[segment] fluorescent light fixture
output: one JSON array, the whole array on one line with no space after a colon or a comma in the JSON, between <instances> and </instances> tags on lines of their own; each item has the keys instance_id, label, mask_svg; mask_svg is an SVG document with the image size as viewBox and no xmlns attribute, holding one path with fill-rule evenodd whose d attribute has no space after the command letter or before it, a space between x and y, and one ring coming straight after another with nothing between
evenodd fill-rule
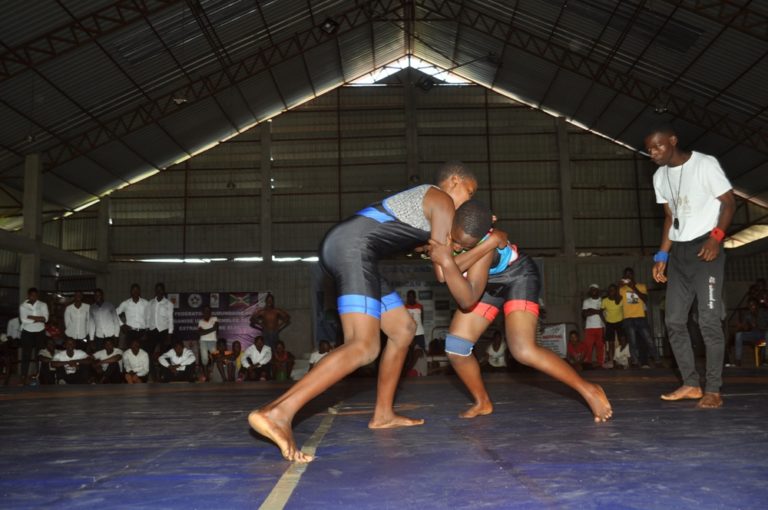
<instances>
[{"instance_id":1,"label":"fluorescent light fixture","mask_svg":"<svg viewBox=\"0 0 768 510\"><path fill-rule=\"evenodd\" d=\"M76 212L79 212L99 202L100 200L101 199L96 199L91 201L90 201L77 207L72 211Z\"/></svg>"},{"instance_id":2,"label":"fluorescent light fixture","mask_svg":"<svg viewBox=\"0 0 768 510\"><path fill-rule=\"evenodd\" d=\"M300 259L304 262L319 262L319 257L317 256L310 256L312 257L307 257Z\"/></svg>"},{"instance_id":3,"label":"fluorescent light fixture","mask_svg":"<svg viewBox=\"0 0 768 510\"><path fill-rule=\"evenodd\" d=\"M263 261L263 257L259 256L252 256L250 257L237 257L233 259L234 261L239 262L261 262Z\"/></svg>"},{"instance_id":4,"label":"fluorescent light fixture","mask_svg":"<svg viewBox=\"0 0 768 510\"><path fill-rule=\"evenodd\" d=\"M302 257L282 257L272 256L272 261L275 262L293 262L300 261Z\"/></svg>"},{"instance_id":5,"label":"fluorescent light fixture","mask_svg":"<svg viewBox=\"0 0 768 510\"><path fill-rule=\"evenodd\" d=\"M128 180L130 184L135 184L160 172L160 170L156 168L155 168L143 173L136 177Z\"/></svg>"},{"instance_id":6,"label":"fluorescent light fixture","mask_svg":"<svg viewBox=\"0 0 768 510\"><path fill-rule=\"evenodd\" d=\"M724 243L724 247L730 249L737 248L758 240L768 237L768 225L762 224L756 224L748 227L728 237Z\"/></svg>"}]
</instances>

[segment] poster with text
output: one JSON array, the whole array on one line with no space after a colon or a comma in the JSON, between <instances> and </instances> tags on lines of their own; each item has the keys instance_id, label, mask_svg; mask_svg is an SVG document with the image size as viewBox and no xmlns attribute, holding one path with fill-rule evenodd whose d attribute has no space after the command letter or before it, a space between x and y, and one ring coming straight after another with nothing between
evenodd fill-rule
<instances>
[{"instance_id":1,"label":"poster with text","mask_svg":"<svg viewBox=\"0 0 768 510\"><path fill-rule=\"evenodd\" d=\"M252 344L254 339L260 332L260 328L251 326L250 321L251 316L258 310L264 307L264 302L268 292L264 291L254 292L220 292L211 292L180 293L173 295L174 313L175 337L186 342L198 340L198 323L202 316L202 311L205 306L211 306L213 316L217 317L219 325L218 338L223 338L227 340L230 347L234 341L240 341L243 351Z\"/></svg>"}]
</instances>

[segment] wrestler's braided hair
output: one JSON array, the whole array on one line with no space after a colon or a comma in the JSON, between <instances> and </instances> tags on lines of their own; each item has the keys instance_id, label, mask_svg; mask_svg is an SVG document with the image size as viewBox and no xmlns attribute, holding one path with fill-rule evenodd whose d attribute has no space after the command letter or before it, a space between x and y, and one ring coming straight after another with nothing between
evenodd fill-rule
<instances>
[{"instance_id":1,"label":"wrestler's braided hair","mask_svg":"<svg viewBox=\"0 0 768 510\"><path fill-rule=\"evenodd\" d=\"M492 228L492 212L485 204L475 199L471 199L463 203L456 211L454 218L454 225L461 227L467 234L477 239L481 239Z\"/></svg>"}]
</instances>

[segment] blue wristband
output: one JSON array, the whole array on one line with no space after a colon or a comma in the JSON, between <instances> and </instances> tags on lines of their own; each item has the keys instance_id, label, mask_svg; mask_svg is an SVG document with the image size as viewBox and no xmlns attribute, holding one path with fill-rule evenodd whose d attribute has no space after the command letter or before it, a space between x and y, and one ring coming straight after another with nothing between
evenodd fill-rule
<instances>
[{"instance_id":1,"label":"blue wristband","mask_svg":"<svg viewBox=\"0 0 768 510\"><path fill-rule=\"evenodd\" d=\"M669 257L669 253L665 251L659 251L654 255L653 260L655 262L662 262L666 263L668 261Z\"/></svg>"}]
</instances>

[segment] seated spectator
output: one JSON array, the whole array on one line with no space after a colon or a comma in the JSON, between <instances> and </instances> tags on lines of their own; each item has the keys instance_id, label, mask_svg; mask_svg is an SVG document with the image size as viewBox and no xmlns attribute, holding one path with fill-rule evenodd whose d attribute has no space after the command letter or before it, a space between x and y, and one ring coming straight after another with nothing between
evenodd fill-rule
<instances>
[{"instance_id":1,"label":"seated spectator","mask_svg":"<svg viewBox=\"0 0 768 510\"><path fill-rule=\"evenodd\" d=\"M309 361L309 371L322 359L331 351L330 344L327 340L321 340L319 343L318 350L313 352L310 356Z\"/></svg>"},{"instance_id":2,"label":"seated spectator","mask_svg":"<svg viewBox=\"0 0 768 510\"><path fill-rule=\"evenodd\" d=\"M569 338L567 348L567 361L577 370L581 370L585 361L585 350L584 345L577 331L574 330L569 333Z\"/></svg>"},{"instance_id":3,"label":"seated spectator","mask_svg":"<svg viewBox=\"0 0 768 510\"><path fill-rule=\"evenodd\" d=\"M47 337L46 342L46 346L38 352L38 361L39 365L38 374L38 380L41 385L51 385L56 384L56 368L51 365L51 362L57 352L55 348L55 343L53 339Z\"/></svg>"},{"instance_id":4,"label":"seated spectator","mask_svg":"<svg viewBox=\"0 0 768 510\"><path fill-rule=\"evenodd\" d=\"M233 341L231 353L227 361L227 370L229 381L235 381L236 377L238 382L242 382L243 378L242 371L242 363L244 355L240 341Z\"/></svg>"},{"instance_id":5,"label":"seated spectator","mask_svg":"<svg viewBox=\"0 0 768 510\"><path fill-rule=\"evenodd\" d=\"M449 361L445 351L445 339L435 338L429 343L427 356L428 368L428 375L443 374L449 373L451 370Z\"/></svg>"},{"instance_id":6,"label":"seated spectator","mask_svg":"<svg viewBox=\"0 0 768 510\"><path fill-rule=\"evenodd\" d=\"M185 347L181 340L176 340L172 348L163 354L157 359L160 366L160 378L162 382L194 382L196 377L194 368L195 368L196 359L193 351Z\"/></svg>"},{"instance_id":7,"label":"seated spectator","mask_svg":"<svg viewBox=\"0 0 768 510\"><path fill-rule=\"evenodd\" d=\"M621 329L618 333L618 345L615 345L613 361L614 368L620 368L625 369L629 368L631 356L628 341L626 336Z\"/></svg>"},{"instance_id":8,"label":"seated spectator","mask_svg":"<svg viewBox=\"0 0 768 510\"><path fill-rule=\"evenodd\" d=\"M294 355L286 350L284 342L282 340L278 340L275 346L275 350L272 361L273 376L276 381L286 381L291 379L291 375L295 361Z\"/></svg>"},{"instance_id":9,"label":"seated spectator","mask_svg":"<svg viewBox=\"0 0 768 510\"><path fill-rule=\"evenodd\" d=\"M241 370L244 374L245 379L251 381L260 380L264 381L270 378L272 351L270 347L265 345L263 336L260 335L255 338L254 344L247 348L243 354Z\"/></svg>"},{"instance_id":10,"label":"seated spectator","mask_svg":"<svg viewBox=\"0 0 768 510\"><path fill-rule=\"evenodd\" d=\"M759 301L753 297L748 300L748 309L741 317L735 337L735 364L740 367L742 362L742 353L744 343L755 345L759 342L766 339L768 332L768 309L759 307Z\"/></svg>"},{"instance_id":11,"label":"seated spectator","mask_svg":"<svg viewBox=\"0 0 768 510\"><path fill-rule=\"evenodd\" d=\"M507 348L506 344L503 340L502 335L500 331L495 331L493 337L491 344L487 347L484 358L481 363L484 371L493 372L497 372L506 371L507 367Z\"/></svg>"},{"instance_id":12,"label":"seated spectator","mask_svg":"<svg viewBox=\"0 0 768 510\"><path fill-rule=\"evenodd\" d=\"M138 336L131 341L130 349L123 353L123 368L126 382L130 384L146 383L150 369L150 362L148 353L141 348L141 342Z\"/></svg>"},{"instance_id":13,"label":"seated spectator","mask_svg":"<svg viewBox=\"0 0 768 510\"><path fill-rule=\"evenodd\" d=\"M51 362L51 366L57 369L57 378L59 384L84 384L88 383L90 372L90 367L92 360L86 352L75 348L75 341L72 339L67 339L64 344L65 349L56 353Z\"/></svg>"},{"instance_id":14,"label":"seated spectator","mask_svg":"<svg viewBox=\"0 0 768 510\"><path fill-rule=\"evenodd\" d=\"M406 377L422 377L428 375L428 367L426 355L421 345L413 343L412 346L412 353L409 357L406 363L407 368L404 372Z\"/></svg>"},{"instance_id":15,"label":"seated spectator","mask_svg":"<svg viewBox=\"0 0 768 510\"><path fill-rule=\"evenodd\" d=\"M97 351L92 355L94 360L98 362L93 365L96 376L96 382L103 384L118 384L123 381L122 366L121 362L123 353L121 349L114 347L114 340L108 337L104 342L104 349Z\"/></svg>"},{"instance_id":16,"label":"seated spectator","mask_svg":"<svg viewBox=\"0 0 768 510\"><path fill-rule=\"evenodd\" d=\"M228 357L233 353L227 349L227 343L226 339L217 339L215 350L210 351L210 361L216 368L223 382L230 380L226 372L225 363Z\"/></svg>"}]
</instances>

